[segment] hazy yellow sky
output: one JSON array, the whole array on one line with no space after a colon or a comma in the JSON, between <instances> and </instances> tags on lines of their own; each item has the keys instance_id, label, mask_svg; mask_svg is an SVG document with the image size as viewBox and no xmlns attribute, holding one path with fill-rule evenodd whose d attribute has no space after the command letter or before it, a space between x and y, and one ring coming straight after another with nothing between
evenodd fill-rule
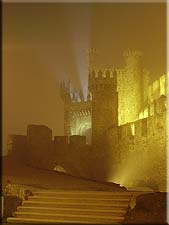
<instances>
[{"instance_id":1,"label":"hazy yellow sky","mask_svg":"<svg viewBox=\"0 0 169 225\"><path fill-rule=\"evenodd\" d=\"M67 3L63 4L59 3L52 4L32 3L3 3L3 32L2 36L3 40L3 133L3 144L4 153L6 149L7 134L25 134L27 124L43 124L52 128L54 135L63 135L63 105L59 95L58 84L62 79L66 80L70 79L76 88L82 88L85 92L87 88L87 71L86 50L90 47L98 47L100 55L99 58L101 64L108 66L123 67L124 63L122 55L123 51L128 48L138 49L144 52L143 60L145 68L149 69L152 75L152 80L158 77L166 71L166 11L165 4L155 3L121 3L83 4Z\"/></svg>"}]
</instances>

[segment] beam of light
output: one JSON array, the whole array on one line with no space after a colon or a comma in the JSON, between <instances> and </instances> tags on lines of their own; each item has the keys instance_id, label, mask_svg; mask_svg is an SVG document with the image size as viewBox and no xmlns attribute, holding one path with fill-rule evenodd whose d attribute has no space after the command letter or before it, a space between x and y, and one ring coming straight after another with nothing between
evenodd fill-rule
<instances>
[{"instance_id":1,"label":"beam of light","mask_svg":"<svg viewBox=\"0 0 169 225\"><path fill-rule=\"evenodd\" d=\"M166 191L166 187L165 182L167 173L166 168L166 155L165 138L164 141L164 145L161 145L161 143L153 142L153 140L149 140L147 143L147 138L143 137L142 141L138 141L139 135L135 134L134 144L138 147L134 148L132 144L130 145L128 141L124 141L122 144L122 149L120 150L121 154L120 156L119 163L114 164L114 158L113 151L117 151L115 146L109 146L110 151L111 153L107 162L109 166L107 181L111 182L115 182L120 184L128 188L135 187L148 187L153 188L153 185L159 185L159 191ZM162 184L158 182L160 176L164 176ZM158 132L156 132L155 135L156 136ZM128 144L130 147L128 148Z\"/></svg>"},{"instance_id":2,"label":"beam of light","mask_svg":"<svg viewBox=\"0 0 169 225\"><path fill-rule=\"evenodd\" d=\"M34 49L34 53L42 67L46 70L49 76L53 76L56 81L66 80L65 81L71 80L72 85L78 89L82 90L83 94L85 100L87 100L88 84L88 64L87 51L91 46L91 20L92 12L91 10L92 6L87 4L88 5L68 5L65 7L61 8L61 12L58 19L60 18L62 21L62 25L64 32L64 38L65 43L62 50L62 48L56 40L56 44L53 40L51 45L49 42L41 43L41 42L36 45ZM61 39L61 36L58 38ZM67 53L67 55L63 55ZM50 40L50 34L49 37Z\"/></svg>"},{"instance_id":3,"label":"beam of light","mask_svg":"<svg viewBox=\"0 0 169 225\"><path fill-rule=\"evenodd\" d=\"M83 7L79 9L78 5L70 4L65 6L60 4L60 12L55 19L62 21L59 23L58 21L58 30L56 42L54 40L50 43L52 32L48 36L48 41L42 42L38 42L34 49L38 60L44 68L46 67L48 74L54 76L56 81L61 81L65 80L65 82L71 81L72 85L79 88L80 87L83 91L83 85L86 86L86 80L83 79L87 73L83 68L85 66L85 62L84 62L79 65L79 60L83 59L84 56L80 52L88 47L88 36L89 34L88 29L84 29L84 26L88 27L88 20L87 15L88 9L82 16ZM75 48L78 48L79 51L77 53Z\"/></svg>"},{"instance_id":4,"label":"beam of light","mask_svg":"<svg viewBox=\"0 0 169 225\"><path fill-rule=\"evenodd\" d=\"M85 101L87 99L88 85L88 66L87 51L90 47L91 37L91 6L89 5L82 6L81 8L80 4L76 9L71 19L73 20L67 24L68 26L69 31L70 35L72 33L71 37L72 39L72 50L74 53L75 61L77 70L77 74L79 77L80 85L80 89L82 90ZM72 32L71 27L72 29L72 25L76 27L76 32ZM66 12L69 13L69 11ZM79 11L78 9L79 6Z\"/></svg>"},{"instance_id":5,"label":"beam of light","mask_svg":"<svg viewBox=\"0 0 169 225\"><path fill-rule=\"evenodd\" d=\"M142 154L134 154L133 152L133 155L131 155L120 165L116 171L113 170L111 173L109 170L109 174L108 181L111 182L115 182L128 188L133 186L135 182L136 181L142 179L144 172L147 172L148 168L148 166L150 162L146 162L146 160L144 160L144 167L139 166L138 163L138 158L142 159Z\"/></svg>"}]
</instances>

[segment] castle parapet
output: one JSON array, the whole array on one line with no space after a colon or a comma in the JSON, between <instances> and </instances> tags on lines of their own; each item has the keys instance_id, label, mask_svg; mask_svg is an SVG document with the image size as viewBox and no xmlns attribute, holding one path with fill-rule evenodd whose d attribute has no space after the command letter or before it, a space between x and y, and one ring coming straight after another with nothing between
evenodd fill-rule
<instances>
[{"instance_id":1,"label":"castle parapet","mask_svg":"<svg viewBox=\"0 0 169 225\"><path fill-rule=\"evenodd\" d=\"M92 78L102 77L105 78L107 77L108 79L109 77L113 78L113 74L116 69L112 68L99 68L95 69L90 69L89 72L89 79Z\"/></svg>"},{"instance_id":2,"label":"castle parapet","mask_svg":"<svg viewBox=\"0 0 169 225\"><path fill-rule=\"evenodd\" d=\"M58 144L62 144L67 145L68 143L68 136L54 136L54 142Z\"/></svg>"},{"instance_id":3,"label":"castle parapet","mask_svg":"<svg viewBox=\"0 0 169 225\"><path fill-rule=\"evenodd\" d=\"M117 72L114 68L114 70L109 69L107 70L103 70L99 69L101 70L93 70L89 72L89 90L95 89L96 91L99 90L105 90L111 88L116 88L117 86Z\"/></svg>"},{"instance_id":4,"label":"castle parapet","mask_svg":"<svg viewBox=\"0 0 169 225\"><path fill-rule=\"evenodd\" d=\"M143 55L141 51L128 49L129 50L124 51L123 56L126 57L141 57Z\"/></svg>"},{"instance_id":5,"label":"castle parapet","mask_svg":"<svg viewBox=\"0 0 169 225\"><path fill-rule=\"evenodd\" d=\"M31 141L32 139L32 142L35 138L36 140L38 139L43 142L47 141L51 141L52 139L52 130L46 126L44 125L28 125L27 129L27 133L28 141L30 140Z\"/></svg>"},{"instance_id":6,"label":"castle parapet","mask_svg":"<svg viewBox=\"0 0 169 225\"><path fill-rule=\"evenodd\" d=\"M70 111L70 112L73 117L74 118L84 116L91 115L92 105L90 104L92 104L90 100L86 101L78 102L74 102L71 104Z\"/></svg>"}]
</instances>

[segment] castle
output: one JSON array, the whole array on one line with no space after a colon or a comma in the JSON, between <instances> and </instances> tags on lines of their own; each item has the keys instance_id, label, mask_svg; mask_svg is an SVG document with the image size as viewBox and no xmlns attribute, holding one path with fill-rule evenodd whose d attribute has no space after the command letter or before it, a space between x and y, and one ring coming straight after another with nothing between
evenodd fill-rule
<instances>
[{"instance_id":1,"label":"castle","mask_svg":"<svg viewBox=\"0 0 169 225\"><path fill-rule=\"evenodd\" d=\"M124 53L124 57L126 63L124 68L108 68L98 67L96 64L97 49L90 49L88 53L89 59L88 92L86 101L81 91L79 94L71 91L70 84L61 83L60 91L64 104L64 136L56 136L52 140L52 130L44 125L29 125L27 128L27 135L10 135L8 143L8 151L15 155L26 156L26 161L32 165L44 168L53 169L55 164L57 168L62 171L76 176L105 181L115 182L127 187L134 186L146 186L161 191L166 190L167 175L166 164L166 99L167 95L166 88L166 75L163 75L157 80L150 84L150 73L142 66L142 52L129 50Z\"/></svg>"},{"instance_id":2,"label":"castle","mask_svg":"<svg viewBox=\"0 0 169 225\"><path fill-rule=\"evenodd\" d=\"M161 76L159 80L157 80L150 85L150 75L149 71L143 68L142 61L142 53L138 51L128 50L124 52L124 56L126 64L124 68L99 68L96 64L97 49L93 48L88 51L89 61L88 91L87 100L84 100L82 92L79 93L71 92L70 85L66 85L63 81L60 89L62 98L64 103L64 135L70 136L71 135L86 135L88 130L92 129L92 144L96 143L102 133L111 126L119 126L136 121L137 120L155 115L160 110L161 112L166 110L166 75Z\"/></svg>"},{"instance_id":3,"label":"castle","mask_svg":"<svg viewBox=\"0 0 169 225\"><path fill-rule=\"evenodd\" d=\"M128 185L138 178L146 183L145 184L153 182L157 184L160 189L165 189L166 185L166 94L166 75L163 75L157 80L150 84L150 72L143 67L142 58L142 53L139 51L128 50L124 52L125 68L101 68L96 65L97 50L93 48L88 51L89 61L88 90L87 100L84 100L82 94L72 93L69 86L67 87L63 82L61 85L61 94L64 104L64 130L66 136L77 135L87 135L87 143L92 143L92 146L98 148L95 152L96 155L100 154L100 157L106 157L106 163L107 171L106 179ZM128 169L130 175L126 175ZM127 184L127 180L131 182Z\"/></svg>"}]
</instances>

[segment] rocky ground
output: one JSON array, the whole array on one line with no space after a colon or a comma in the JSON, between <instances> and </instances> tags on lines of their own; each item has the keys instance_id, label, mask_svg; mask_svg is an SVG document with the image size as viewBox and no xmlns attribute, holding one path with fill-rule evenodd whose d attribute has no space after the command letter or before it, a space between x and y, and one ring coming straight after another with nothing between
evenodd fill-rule
<instances>
[{"instance_id":1,"label":"rocky ground","mask_svg":"<svg viewBox=\"0 0 169 225\"><path fill-rule=\"evenodd\" d=\"M125 217L125 224L167 224L167 220L166 216L167 214L167 195L166 193L156 192L157 193L152 193L142 194L138 196L137 197L136 202L136 206L131 210L129 210Z\"/></svg>"}]
</instances>

